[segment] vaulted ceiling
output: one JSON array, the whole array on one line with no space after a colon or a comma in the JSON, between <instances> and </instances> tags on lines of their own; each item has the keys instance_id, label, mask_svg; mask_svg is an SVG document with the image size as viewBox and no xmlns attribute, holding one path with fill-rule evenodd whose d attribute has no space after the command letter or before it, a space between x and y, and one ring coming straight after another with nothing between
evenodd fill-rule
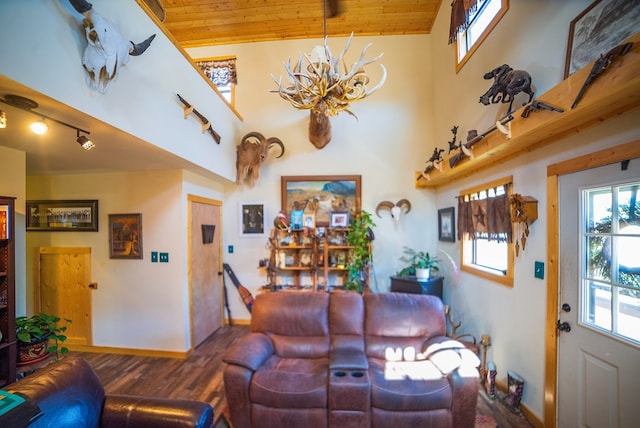
<instances>
[{"instance_id":1,"label":"vaulted ceiling","mask_svg":"<svg viewBox=\"0 0 640 428\"><path fill-rule=\"evenodd\" d=\"M34 116L0 102L9 119L9 127L0 130L0 145L27 152L27 175L76 173L122 170L156 169L162 168L171 169L185 167L182 160L60 103L0 75L0 98L14 93L35 100L39 105L36 111L49 115L90 131L97 147L89 152L84 151L74 141L77 134L63 126L52 126L46 139L24 131ZM182 48L197 46L277 40L322 37L324 33L324 0L137 0L147 4L159 16L158 9L164 17L163 23ZM442 5L442 0L327 0L327 33L330 37L347 36L353 31L356 36L377 35L429 34L438 10Z\"/></svg>"},{"instance_id":2,"label":"vaulted ceiling","mask_svg":"<svg viewBox=\"0 0 640 428\"><path fill-rule=\"evenodd\" d=\"M279 40L322 37L324 33L325 0L143 0L151 6L157 5L164 10L164 25L183 47ZM443 0L326 0L326 33L330 36L348 36L352 31L357 36L380 35L429 34Z\"/></svg>"}]
</instances>

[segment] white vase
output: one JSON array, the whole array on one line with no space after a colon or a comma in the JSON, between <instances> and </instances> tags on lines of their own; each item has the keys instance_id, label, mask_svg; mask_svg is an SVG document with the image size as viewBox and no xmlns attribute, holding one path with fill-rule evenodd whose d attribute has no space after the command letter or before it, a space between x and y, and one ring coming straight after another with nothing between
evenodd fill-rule
<instances>
[{"instance_id":1,"label":"white vase","mask_svg":"<svg viewBox=\"0 0 640 428\"><path fill-rule=\"evenodd\" d=\"M416 268L416 279L420 281L420 280L425 281L430 279L430 269L426 268Z\"/></svg>"}]
</instances>

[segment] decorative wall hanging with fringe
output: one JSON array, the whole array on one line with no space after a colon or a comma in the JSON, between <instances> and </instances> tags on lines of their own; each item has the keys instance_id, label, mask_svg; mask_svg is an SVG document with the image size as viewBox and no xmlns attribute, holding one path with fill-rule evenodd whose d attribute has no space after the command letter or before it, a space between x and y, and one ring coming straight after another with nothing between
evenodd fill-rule
<instances>
[{"instance_id":1,"label":"decorative wall hanging with fringe","mask_svg":"<svg viewBox=\"0 0 640 428\"><path fill-rule=\"evenodd\" d=\"M474 14L477 9L478 0L453 0L451 7L452 8L451 15L451 19L449 37L449 45L456 41L459 33L467 30L470 22L470 16Z\"/></svg>"}]
</instances>

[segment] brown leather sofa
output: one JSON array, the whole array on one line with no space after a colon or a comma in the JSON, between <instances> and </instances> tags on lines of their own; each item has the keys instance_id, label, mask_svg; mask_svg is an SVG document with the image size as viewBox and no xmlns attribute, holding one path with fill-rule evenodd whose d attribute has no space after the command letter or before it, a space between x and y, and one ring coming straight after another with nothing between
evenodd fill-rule
<instances>
[{"instance_id":1,"label":"brown leather sofa","mask_svg":"<svg viewBox=\"0 0 640 428\"><path fill-rule=\"evenodd\" d=\"M12 384L5 386L5 390L15 392L30 400L38 406L42 413L28 428L51 427L61 428L126 427L130 428L163 427L202 427L210 428L213 424L213 408L207 403L195 401L144 397L125 395L106 395L104 390L94 370L86 360L78 357L65 356L61 361L50 364L44 368ZM27 426L15 423L15 426Z\"/></svg>"},{"instance_id":2,"label":"brown leather sofa","mask_svg":"<svg viewBox=\"0 0 640 428\"><path fill-rule=\"evenodd\" d=\"M320 293L296 292L277 292L258 295L254 302L249 335L237 342L225 353L224 384L232 422L235 428L267 427L419 427L458 428L473 427L479 386L477 357L458 342L445 336L446 326L442 301L436 296L395 293L368 293L364 295L346 292Z\"/></svg>"}]
</instances>

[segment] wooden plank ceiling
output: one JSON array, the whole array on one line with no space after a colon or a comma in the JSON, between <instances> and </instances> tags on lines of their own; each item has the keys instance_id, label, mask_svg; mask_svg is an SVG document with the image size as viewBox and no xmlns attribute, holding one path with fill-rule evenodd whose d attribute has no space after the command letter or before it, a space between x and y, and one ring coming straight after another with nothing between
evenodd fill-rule
<instances>
[{"instance_id":1,"label":"wooden plank ceiling","mask_svg":"<svg viewBox=\"0 0 640 428\"><path fill-rule=\"evenodd\" d=\"M165 13L164 24L169 32L174 36L182 47L190 47L265 41L322 37L324 33L324 4L322 0L152 0L162 5ZM443 0L327 0L327 15L326 32L329 37L348 36L352 31L357 36L382 35L429 34ZM331 8L329 3L336 3L336 15L331 17Z\"/></svg>"}]
</instances>

